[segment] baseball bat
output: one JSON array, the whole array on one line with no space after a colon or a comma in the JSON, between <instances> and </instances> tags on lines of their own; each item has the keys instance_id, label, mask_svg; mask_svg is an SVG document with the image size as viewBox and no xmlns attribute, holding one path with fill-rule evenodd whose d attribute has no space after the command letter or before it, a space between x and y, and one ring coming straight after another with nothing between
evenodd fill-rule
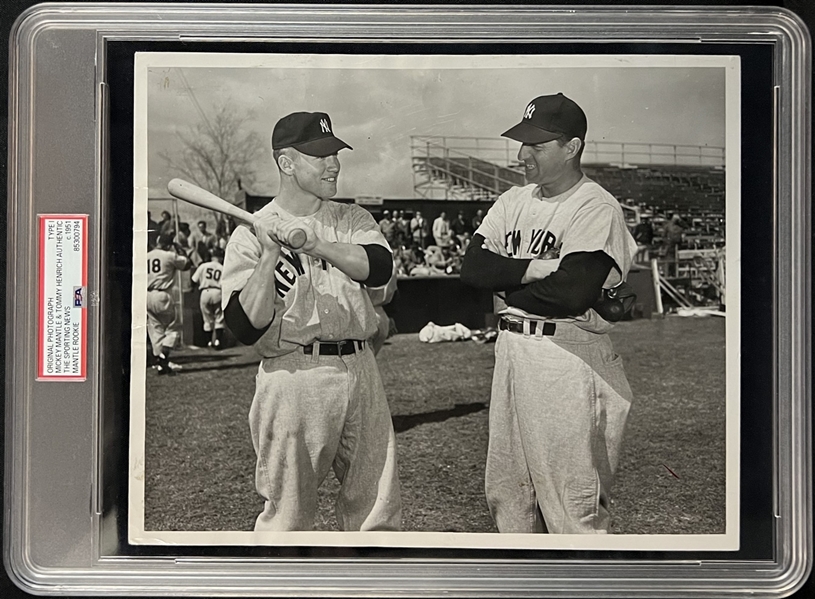
<instances>
[{"instance_id":1,"label":"baseball bat","mask_svg":"<svg viewBox=\"0 0 815 599\"><path fill-rule=\"evenodd\" d=\"M167 185L168 192L173 196L179 199L198 206L228 215L248 224L253 225L257 219L256 216L203 189L182 179L174 178ZM283 241L288 246L294 249L299 249L306 243L307 235L303 229L293 229Z\"/></svg>"}]
</instances>

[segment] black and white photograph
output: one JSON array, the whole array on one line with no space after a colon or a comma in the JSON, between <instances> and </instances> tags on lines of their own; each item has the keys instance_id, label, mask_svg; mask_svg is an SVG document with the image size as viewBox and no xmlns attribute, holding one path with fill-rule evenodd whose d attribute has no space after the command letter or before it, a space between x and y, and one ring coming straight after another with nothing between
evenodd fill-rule
<instances>
[{"instance_id":1,"label":"black and white photograph","mask_svg":"<svg viewBox=\"0 0 815 599\"><path fill-rule=\"evenodd\" d=\"M411 55L190 53L137 53L135 68L133 263L128 534L133 545L248 545L727 551L739 550L740 256L740 58L722 55L421 54Z\"/></svg>"}]
</instances>

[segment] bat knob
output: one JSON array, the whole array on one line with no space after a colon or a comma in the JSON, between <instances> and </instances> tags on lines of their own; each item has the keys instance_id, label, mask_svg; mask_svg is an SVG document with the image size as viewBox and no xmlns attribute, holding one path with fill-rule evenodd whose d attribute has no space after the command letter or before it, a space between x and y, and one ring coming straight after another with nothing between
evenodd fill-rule
<instances>
[{"instance_id":1,"label":"bat knob","mask_svg":"<svg viewBox=\"0 0 815 599\"><path fill-rule=\"evenodd\" d=\"M306 232L302 229L293 229L288 236L287 243L291 248L296 249L303 247L307 241L307 237Z\"/></svg>"}]
</instances>

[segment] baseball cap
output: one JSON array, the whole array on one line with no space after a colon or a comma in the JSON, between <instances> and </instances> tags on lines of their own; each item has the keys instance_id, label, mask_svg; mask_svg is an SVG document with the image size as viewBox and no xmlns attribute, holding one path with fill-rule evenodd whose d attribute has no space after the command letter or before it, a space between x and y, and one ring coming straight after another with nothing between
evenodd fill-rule
<instances>
[{"instance_id":1,"label":"baseball cap","mask_svg":"<svg viewBox=\"0 0 815 599\"><path fill-rule=\"evenodd\" d=\"M330 118L326 113L318 112L313 113L303 112L295 112L280 119L275 125L272 135L272 148L276 150L291 147L307 155L318 157L325 157L336 153L343 148L353 149L346 143L334 136Z\"/></svg>"},{"instance_id":2,"label":"baseball cap","mask_svg":"<svg viewBox=\"0 0 815 599\"><path fill-rule=\"evenodd\" d=\"M501 135L525 144L536 144L548 142L565 136L570 139L576 136L584 141L587 129L587 120L584 112L576 103L561 93L553 95L540 96L531 101L526 107L521 122Z\"/></svg>"}]
</instances>

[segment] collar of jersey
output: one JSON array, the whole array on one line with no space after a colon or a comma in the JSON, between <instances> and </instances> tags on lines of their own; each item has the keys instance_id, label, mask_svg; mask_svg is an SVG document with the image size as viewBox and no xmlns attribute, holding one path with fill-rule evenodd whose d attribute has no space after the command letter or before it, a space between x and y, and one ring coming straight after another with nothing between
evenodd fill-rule
<instances>
[{"instance_id":1,"label":"collar of jersey","mask_svg":"<svg viewBox=\"0 0 815 599\"><path fill-rule=\"evenodd\" d=\"M541 185L536 185L533 194L537 199L552 202L561 202L567 199L576 192L579 187L586 183L591 181L585 173L584 174L575 185L558 195L549 197L542 196L542 189Z\"/></svg>"},{"instance_id":2,"label":"collar of jersey","mask_svg":"<svg viewBox=\"0 0 815 599\"><path fill-rule=\"evenodd\" d=\"M316 217L320 212L324 209L325 201L321 201L319 207L317 211L311 214L302 216L294 215L282 207L273 200L269 205L273 206L276 211L280 213L284 216L293 219L304 219Z\"/></svg>"}]
</instances>

